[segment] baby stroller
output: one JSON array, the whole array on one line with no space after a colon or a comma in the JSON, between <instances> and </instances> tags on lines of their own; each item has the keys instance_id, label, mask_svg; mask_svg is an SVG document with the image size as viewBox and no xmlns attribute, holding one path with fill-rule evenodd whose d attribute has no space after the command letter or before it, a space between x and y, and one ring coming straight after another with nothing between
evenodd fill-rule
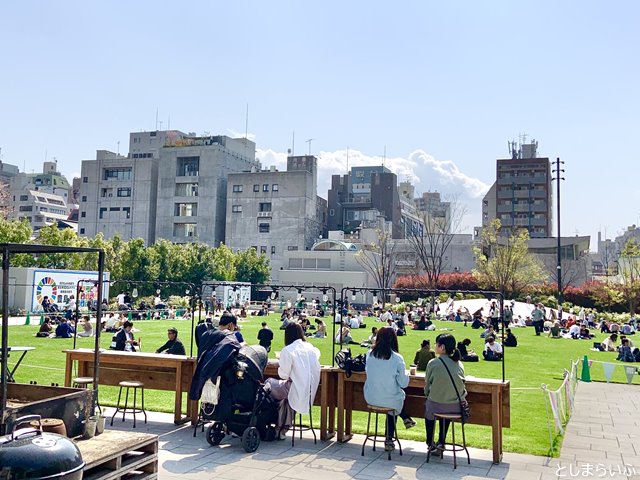
<instances>
[{"instance_id":1,"label":"baby stroller","mask_svg":"<svg viewBox=\"0 0 640 480\"><path fill-rule=\"evenodd\" d=\"M218 403L211 414L205 416L205 420L214 422L207 428L206 435L207 442L213 446L219 445L224 438L226 434L234 434L241 437L242 446L246 452L251 453L257 450L261 440L270 441L275 440L276 432L274 425L277 421L278 411L276 402L272 400L262 383L264 371L268 361L266 348L259 346L244 346L235 356L231 358L223 368L220 377L220 392Z\"/></svg>"}]
</instances>

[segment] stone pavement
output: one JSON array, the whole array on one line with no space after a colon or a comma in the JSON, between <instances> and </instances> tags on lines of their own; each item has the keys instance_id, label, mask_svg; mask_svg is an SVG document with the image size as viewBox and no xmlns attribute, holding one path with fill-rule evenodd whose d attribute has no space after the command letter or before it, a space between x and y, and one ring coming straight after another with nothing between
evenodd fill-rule
<instances>
[{"instance_id":1,"label":"stone pavement","mask_svg":"<svg viewBox=\"0 0 640 480\"><path fill-rule=\"evenodd\" d=\"M215 479L242 480L296 479L301 480L339 480L351 478L366 480L405 479L471 479L484 478L524 480L540 480L570 478L608 478L640 480L640 444L636 445L640 436L640 390L637 386L596 383L580 383L576 397L576 410L568 426L560 458L550 458L505 452L502 464L492 465L491 451L470 448L471 465L467 465L466 458L459 457L458 468L453 470L451 453L442 460L435 458L426 463L426 444L419 442L402 440L403 456L393 453L390 462L383 451L373 452L369 443L361 457L362 436L356 435L349 443L341 444L333 440L314 444L310 433L306 431L301 442L297 438L293 449L289 437L286 441L264 442L253 455L243 451L239 439L227 437L219 447L210 447L200 429L194 439L191 426L173 426L171 414L150 413L148 425L138 423L137 431L160 434L159 478L163 480ZM117 417L113 429L132 429L132 421L128 418L125 424ZM629 476L618 474L618 465L624 470L624 465L632 465L637 474Z\"/></svg>"}]
</instances>

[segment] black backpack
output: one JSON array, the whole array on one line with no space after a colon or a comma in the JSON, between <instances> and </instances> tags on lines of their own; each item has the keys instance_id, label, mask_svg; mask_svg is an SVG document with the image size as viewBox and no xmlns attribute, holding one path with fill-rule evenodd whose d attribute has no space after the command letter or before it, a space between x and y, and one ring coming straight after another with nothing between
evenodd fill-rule
<instances>
[{"instance_id":1,"label":"black backpack","mask_svg":"<svg viewBox=\"0 0 640 480\"><path fill-rule=\"evenodd\" d=\"M344 348L337 353L335 357L335 361L338 367L345 370L347 378L351 376L352 372L364 372L366 368L366 354L360 354L355 357L352 357L350 348Z\"/></svg>"}]
</instances>

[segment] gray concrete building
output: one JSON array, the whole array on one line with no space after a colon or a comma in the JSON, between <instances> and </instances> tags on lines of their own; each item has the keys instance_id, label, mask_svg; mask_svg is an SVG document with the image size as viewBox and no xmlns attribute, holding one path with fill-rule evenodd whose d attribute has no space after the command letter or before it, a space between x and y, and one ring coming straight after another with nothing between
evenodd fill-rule
<instances>
[{"instance_id":1,"label":"gray concrete building","mask_svg":"<svg viewBox=\"0 0 640 480\"><path fill-rule=\"evenodd\" d=\"M259 164L255 158L255 143L245 138L232 139L226 136L185 136L166 142L161 150L158 165L155 228L155 238L162 238L178 243L200 241L214 247L225 241L225 235L227 208L227 176L232 173L245 172L259 169ZM234 193L244 193L244 190Z\"/></svg>"},{"instance_id":2,"label":"gray concrete building","mask_svg":"<svg viewBox=\"0 0 640 480\"><path fill-rule=\"evenodd\" d=\"M269 258L272 269L272 281L280 281L280 270L285 267L285 252L291 252L309 250L323 232L323 218L326 214L326 202L317 196L317 158L311 155L287 157L287 171L279 171L274 168L229 174L227 188L225 244L234 250L244 250L252 247Z\"/></svg>"}]
</instances>

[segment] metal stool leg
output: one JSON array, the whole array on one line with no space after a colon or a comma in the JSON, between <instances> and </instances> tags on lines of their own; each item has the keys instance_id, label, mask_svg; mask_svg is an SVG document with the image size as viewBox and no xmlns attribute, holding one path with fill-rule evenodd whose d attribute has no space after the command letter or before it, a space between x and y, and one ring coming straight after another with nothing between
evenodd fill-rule
<instances>
[{"instance_id":1,"label":"metal stool leg","mask_svg":"<svg viewBox=\"0 0 640 480\"><path fill-rule=\"evenodd\" d=\"M121 398L122 388L124 387L120 387L119 392L117 404L116 406L116 410L113 415L111 419L110 425L113 426L113 422L115 417L119 411L119 409Z\"/></svg>"},{"instance_id":2,"label":"metal stool leg","mask_svg":"<svg viewBox=\"0 0 640 480\"><path fill-rule=\"evenodd\" d=\"M375 415L375 430L373 442L373 450L375 453L376 449L376 445L378 437L378 412L376 412Z\"/></svg>"},{"instance_id":3,"label":"metal stool leg","mask_svg":"<svg viewBox=\"0 0 640 480\"><path fill-rule=\"evenodd\" d=\"M454 471L457 467L457 458L456 451L455 430L455 422L450 422L451 429L452 433L452 446L454 465Z\"/></svg>"},{"instance_id":4,"label":"metal stool leg","mask_svg":"<svg viewBox=\"0 0 640 480\"><path fill-rule=\"evenodd\" d=\"M144 403L144 387L145 386L141 387L141 392L142 408L142 412L144 416L144 423L147 424L147 416Z\"/></svg>"},{"instance_id":5,"label":"metal stool leg","mask_svg":"<svg viewBox=\"0 0 640 480\"><path fill-rule=\"evenodd\" d=\"M137 387L134 387L133 398L133 417L134 421L133 422L133 428L136 428L136 422L137 402Z\"/></svg>"},{"instance_id":6,"label":"metal stool leg","mask_svg":"<svg viewBox=\"0 0 640 480\"><path fill-rule=\"evenodd\" d=\"M466 453L468 461L469 466L470 464L470 457L466 444L465 432L464 427L464 423L461 423L462 435L463 443L463 447Z\"/></svg>"},{"instance_id":7,"label":"metal stool leg","mask_svg":"<svg viewBox=\"0 0 640 480\"><path fill-rule=\"evenodd\" d=\"M125 406L123 412L123 416L122 420L123 422L125 421L125 417L128 407L128 403L129 387L126 387L125 402ZM135 421L134 422L135 424Z\"/></svg>"},{"instance_id":8,"label":"metal stool leg","mask_svg":"<svg viewBox=\"0 0 640 480\"><path fill-rule=\"evenodd\" d=\"M361 456L364 456L365 445L369 439L370 428L371 418L371 411L368 412L368 417L366 434L365 439L362 446Z\"/></svg>"}]
</instances>

